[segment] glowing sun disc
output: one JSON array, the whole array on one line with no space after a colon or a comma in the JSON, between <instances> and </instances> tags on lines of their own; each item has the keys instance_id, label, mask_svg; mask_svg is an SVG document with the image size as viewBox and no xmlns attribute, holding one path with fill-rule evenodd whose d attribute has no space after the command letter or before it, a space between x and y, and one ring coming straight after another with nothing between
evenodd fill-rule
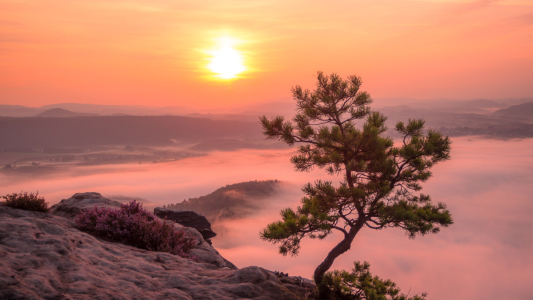
<instances>
[{"instance_id":1,"label":"glowing sun disc","mask_svg":"<svg viewBox=\"0 0 533 300\"><path fill-rule=\"evenodd\" d=\"M245 71L247 69L244 65L242 56L237 50L233 48L233 41L227 38L223 38L219 40L218 48L217 48L208 52L211 56L210 62L207 67L214 73L217 74L216 76L223 79L231 79L237 77L237 75Z\"/></svg>"}]
</instances>

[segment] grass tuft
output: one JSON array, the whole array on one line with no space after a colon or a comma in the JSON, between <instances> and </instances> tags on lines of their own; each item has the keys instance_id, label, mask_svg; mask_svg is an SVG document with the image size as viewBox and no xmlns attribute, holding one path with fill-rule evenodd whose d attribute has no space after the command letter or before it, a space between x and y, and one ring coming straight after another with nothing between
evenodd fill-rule
<instances>
[{"instance_id":1,"label":"grass tuft","mask_svg":"<svg viewBox=\"0 0 533 300\"><path fill-rule=\"evenodd\" d=\"M43 197L39 197L38 193L19 192L21 193L15 193L4 196L2 198L6 199L5 204L6 206L18 209L43 212L48 212L48 204Z\"/></svg>"}]
</instances>

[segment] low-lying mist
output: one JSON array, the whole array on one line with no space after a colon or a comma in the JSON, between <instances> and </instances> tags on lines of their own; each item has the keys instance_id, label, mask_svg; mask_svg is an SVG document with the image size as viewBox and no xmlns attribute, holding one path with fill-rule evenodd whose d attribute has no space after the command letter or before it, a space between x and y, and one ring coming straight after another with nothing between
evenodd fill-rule
<instances>
[{"instance_id":1,"label":"low-lying mist","mask_svg":"<svg viewBox=\"0 0 533 300\"><path fill-rule=\"evenodd\" d=\"M339 269L350 269L353 260L370 261L373 274L396 281L403 292L414 294L427 291L430 299L529 299L533 292L530 280L533 276L533 197L533 139L502 141L468 137L453 139L451 159L434 167L433 176L424 186L423 192L431 195L434 202L445 202L453 216L454 224L440 233L410 240L401 230L389 229L377 231L366 228L357 236L351 250L336 261L333 267ZM151 164L114 164L71 167L37 176L11 176L5 173L0 174L0 195L22 191L39 192L51 205L78 192L98 192L109 198L140 199L150 208L208 194L225 185L247 181L276 179L282 181L283 192L276 198L263 202L262 208L249 218L223 221L224 230L211 241L220 253L239 267L253 265L311 278L315 267L323 260L327 253L340 239L335 234L322 241L314 240L304 241L299 257L284 257L279 254L276 246L260 240L259 233L268 223L278 220L280 208L297 206L301 195L300 186L316 179L336 180L320 170L296 174L289 160L295 149L281 150L244 150L225 152L212 152L207 155L182 159L177 161Z\"/></svg>"}]
</instances>

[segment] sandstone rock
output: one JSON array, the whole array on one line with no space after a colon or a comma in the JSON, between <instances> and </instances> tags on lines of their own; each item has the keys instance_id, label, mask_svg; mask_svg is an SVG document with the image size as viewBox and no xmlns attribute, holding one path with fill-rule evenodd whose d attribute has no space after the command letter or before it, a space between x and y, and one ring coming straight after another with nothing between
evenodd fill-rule
<instances>
[{"instance_id":1,"label":"sandstone rock","mask_svg":"<svg viewBox=\"0 0 533 300\"><path fill-rule=\"evenodd\" d=\"M154 209L154 214L160 218L173 221L182 225L188 227L194 228L200 232L206 241L210 242L210 239L216 236L216 233L211 230L211 225L204 215L202 215L190 210L179 210L167 209L158 207Z\"/></svg>"},{"instance_id":2,"label":"sandstone rock","mask_svg":"<svg viewBox=\"0 0 533 300\"><path fill-rule=\"evenodd\" d=\"M258 267L251 267L235 270L200 261L198 262L167 253L147 251L118 243L104 241L79 230L68 219L45 213L21 210L0 206L0 299L166 299L251 299L260 300L279 299L283 300L304 299L307 289L282 282L271 272ZM199 234L195 229L187 228Z\"/></svg>"},{"instance_id":3,"label":"sandstone rock","mask_svg":"<svg viewBox=\"0 0 533 300\"><path fill-rule=\"evenodd\" d=\"M96 206L97 205L100 207L119 208L122 203L115 201L111 200L104 197L99 193L93 192L89 192L85 193L78 193L74 194L71 198L61 200L58 204L56 204L51 207L49 212L54 215L60 216L72 219L77 215L84 209Z\"/></svg>"},{"instance_id":4,"label":"sandstone rock","mask_svg":"<svg viewBox=\"0 0 533 300\"><path fill-rule=\"evenodd\" d=\"M255 284L266 283L264 282L271 281L279 284L280 280L271 272L265 270L261 268L254 266L238 269L234 274L235 282L247 282Z\"/></svg>"},{"instance_id":5,"label":"sandstone rock","mask_svg":"<svg viewBox=\"0 0 533 300\"><path fill-rule=\"evenodd\" d=\"M95 206L113 208L119 208L122 203L105 198L101 194L93 192L89 192L87 193L78 193L67 199L62 200L61 202L51 207L50 213L54 215L63 217L72 220L84 209L90 208ZM220 255L218 251L211 246L195 228L188 227L175 223L174 224L175 227L179 228L196 237L198 244L191 252L191 254L197 257L200 262L211 264L217 267L227 267L231 269L238 269L235 265L228 261Z\"/></svg>"},{"instance_id":6,"label":"sandstone rock","mask_svg":"<svg viewBox=\"0 0 533 300\"><path fill-rule=\"evenodd\" d=\"M181 229L185 231L190 235L195 236L198 242L195 248L191 252L192 255L198 258L199 261L205 263L214 265L219 268L226 267L232 269L238 269L235 265L224 258L220 254L211 244L205 241L200 233L196 229L184 226L174 222L174 226Z\"/></svg>"},{"instance_id":7,"label":"sandstone rock","mask_svg":"<svg viewBox=\"0 0 533 300\"><path fill-rule=\"evenodd\" d=\"M304 287L309 288L315 288L316 286L314 282L314 281L298 276L290 276L286 273L275 271L274 273L279 279L282 283L290 283L290 284Z\"/></svg>"}]
</instances>

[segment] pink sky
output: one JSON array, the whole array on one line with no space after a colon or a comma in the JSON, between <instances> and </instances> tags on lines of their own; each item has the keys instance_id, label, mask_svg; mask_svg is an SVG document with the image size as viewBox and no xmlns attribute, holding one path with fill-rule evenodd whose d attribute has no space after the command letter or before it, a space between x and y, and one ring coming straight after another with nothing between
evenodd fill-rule
<instances>
[{"instance_id":1,"label":"pink sky","mask_svg":"<svg viewBox=\"0 0 533 300\"><path fill-rule=\"evenodd\" d=\"M469 99L478 98L520 98L533 96L533 2L528 0L439 1L435 0L406 1L402 0L324 1L313 0L281 1L115 1L5 0L0 3L0 104L14 104L34 106L65 102L104 104L169 105L183 105L205 108L265 101L290 95L290 88L297 84L312 88L316 71L336 72L343 76L354 74L361 76L365 83L363 87L376 98L393 97ZM220 36L228 36L240 41L236 47L243 57L247 70L234 80L214 80L206 67L210 59L206 54Z\"/></svg>"}]
</instances>

